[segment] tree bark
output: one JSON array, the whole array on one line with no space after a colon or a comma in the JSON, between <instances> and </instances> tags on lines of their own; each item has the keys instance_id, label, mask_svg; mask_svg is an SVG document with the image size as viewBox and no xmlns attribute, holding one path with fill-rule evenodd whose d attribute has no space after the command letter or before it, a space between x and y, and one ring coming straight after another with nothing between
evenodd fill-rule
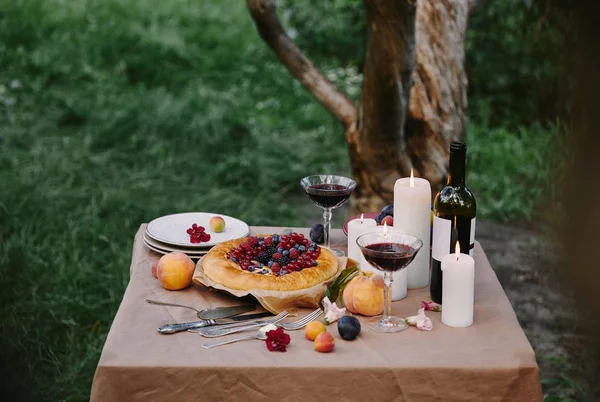
<instances>
[{"instance_id":1,"label":"tree bark","mask_svg":"<svg viewBox=\"0 0 600 402\"><path fill-rule=\"evenodd\" d=\"M347 137L354 179L358 182L352 201L352 210L357 211L379 210L383 203L391 202L393 198L393 189L395 180L412 167L404 139L404 129L407 117L411 86L411 77L415 64L415 34L416 4L409 0L396 1L392 0L365 0L368 35L367 49L364 65L364 79L359 104L358 123L355 129L348 130Z\"/></svg>"},{"instance_id":2,"label":"tree bark","mask_svg":"<svg viewBox=\"0 0 600 402\"><path fill-rule=\"evenodd\" d=\"M466 76L464 68L464 48L470 2L465 0L419 1L416 7L415 17L413 1L365 0L369 36L357 127L347 135L354 176L358 183L352 202L351 213L362 211L376 211L386 204L393 202L393 187L396 179L409 175L412 167L416 176L423 177L430 181L434 196L446 179L450 141L463 139L466 126ZM401 109L408 102L408 114Z\"/></svg>"},{"instance_id":3,"label":"tree bark","mask_svg":"<svg viewBox=\"0 0 600 402\"><path fill-rule=\"evenodd\" d=\"M463 139L466 125L466 76L464 68L464 50L468 16L471 9L484 0L438 0L434 1L400 0L364 0L368 25L368 40L364 66L364 82L358 108L316 69L285 33L277 18L272 0L246 0L260 35L288 69L345 127L354 178L357 182L357 188L352 196L350 213L379 210L383 205L393 202L393 187L397 178L407 176L413 167L415 175L429 180L434 194L439 190L446 177L450 141Z\"/></svg>"}]
</instances>

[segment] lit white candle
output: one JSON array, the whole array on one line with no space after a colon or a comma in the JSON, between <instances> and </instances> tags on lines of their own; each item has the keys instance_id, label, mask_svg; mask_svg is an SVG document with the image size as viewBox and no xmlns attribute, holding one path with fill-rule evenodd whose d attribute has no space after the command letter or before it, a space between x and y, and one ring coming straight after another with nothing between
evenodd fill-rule
<instances>
[{"instance_id":1,"label":"lit white candle","mask_svg":"<svg viewBox=\"0 0 600 402\"><path fill-rule=\"evenodd\" d=\"M407 288L413 289L426 287L429 283L430 259L430 225L431 203L431 188L430 184L426 179L420 178L414 178L412 169L410 178L402 178L397 180L394 187L394 218L393 216L394 227L403 231L407 234L414 236L422 240L423 244L422 249L404 271L407 276Z\"/></svg>"},{"instance_id":2,"label":"lit white candle","mask_svg":"<svg viewBox=\"0 0 600 402\"><path fill-rule=\"evenodd\" d=\"M451 327L467 327L473 324L474 302L474 278L475 274L474 265L474 259L467 254L460 254L460 246L457 240L456 244L455 253L444 256L441 262L441 268L443 272L442 278L442 312L441 319L444 324Z\"/></svg>"},{"instance_id":3,"label":"lit white candle","mask_svg":"<svg viewBox=\"0 0 600 402\"><path fill-rule=\"evenodd\" d=\"M366 232L374 228L378 225L374 219L365 219L363 214L360 219L354 219L348 222L347 228L348 236L348 257L358 262L361 270L369 272L375 272L376 270L370 266L365 259L356 241L359 236Z\"/></svg>"}]
</instances>

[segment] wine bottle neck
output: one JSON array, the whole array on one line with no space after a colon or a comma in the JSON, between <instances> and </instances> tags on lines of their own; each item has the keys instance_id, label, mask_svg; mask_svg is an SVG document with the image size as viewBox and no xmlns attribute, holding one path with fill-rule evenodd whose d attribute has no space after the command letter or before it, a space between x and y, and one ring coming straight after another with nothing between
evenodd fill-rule
<instances>
[{"instance_id":1,"label":"wine bottle neck","mask_svg":"<svg viewBox=\"0 0 600 402\"><path fill-rule=\"evenodd\" d=\"M465 185L466 152L466 147L451 147L450 154L448 180L447 184L456 187Z\"/></svg>"}]
</instances>

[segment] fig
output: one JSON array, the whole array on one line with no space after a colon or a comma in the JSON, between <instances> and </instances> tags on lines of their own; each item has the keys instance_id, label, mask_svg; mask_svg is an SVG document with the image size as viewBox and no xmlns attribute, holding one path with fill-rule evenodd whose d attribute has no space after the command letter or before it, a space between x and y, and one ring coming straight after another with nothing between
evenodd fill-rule
<instances>
[{"instance_id":1,"label":"fig","mask_svg":"<svg viewBox=\"0 0 600 402\"><path fill-rule=\"evenodd\" d=\"M393 216L394 205L392 204L388 204L390 205L386 205L381 211L381 214L385 216Z\"/></svg>"},{"instance_id":2,"label":"fig","mask_svg":"<svg viewBox=\"0 0 600 402\"><path fill-rule=\"evenodd\" d=\"M352 316L344 316L339 319L338 324L338 331L340 336L345 340L353 340L360 334L361 330L361 325L358 319Z\"/></svg>"},{"instance_id":3,"label":"fig","mask_svg":"<svg viewBox=\"0 0 600 402\"><path fill-rule=\"evenodd\" d=\"M310 239L314 242L320 244L324 243L324 228L323 224L316 224L311 228L310 233Z\"/></svg>"}]
</instances>

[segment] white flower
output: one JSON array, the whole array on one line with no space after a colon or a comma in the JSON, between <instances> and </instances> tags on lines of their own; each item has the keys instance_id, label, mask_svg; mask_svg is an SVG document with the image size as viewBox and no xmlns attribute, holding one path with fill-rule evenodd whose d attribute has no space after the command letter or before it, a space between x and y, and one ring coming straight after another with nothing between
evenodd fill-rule
<instances>
[{"instance_id":1,"label":"white flower","mask_svg":"<svg viewBox=\"0 0 600 402\"><path fill-rule=\"evenodd\" d=\"M342 308L338 307L336 303L332 303L326 296L323 300L323 304L325 313L324 323L327 325L336 321L343 316L344 316L346 312L346 308Z\"/></svg>"},{"instance_id":2,"label":"white flower","mask_svg":"<svg viewBox=\"0 0 600 402\"><path fill-rule=\"evenodd\" d=\"M433 326L431 319L425 315L425 309L421 307L418 311L418 315L409 317L405 319L405 320L408 325L415 326L420 330L431 331Z\"/></svg>"}]
</instances>

